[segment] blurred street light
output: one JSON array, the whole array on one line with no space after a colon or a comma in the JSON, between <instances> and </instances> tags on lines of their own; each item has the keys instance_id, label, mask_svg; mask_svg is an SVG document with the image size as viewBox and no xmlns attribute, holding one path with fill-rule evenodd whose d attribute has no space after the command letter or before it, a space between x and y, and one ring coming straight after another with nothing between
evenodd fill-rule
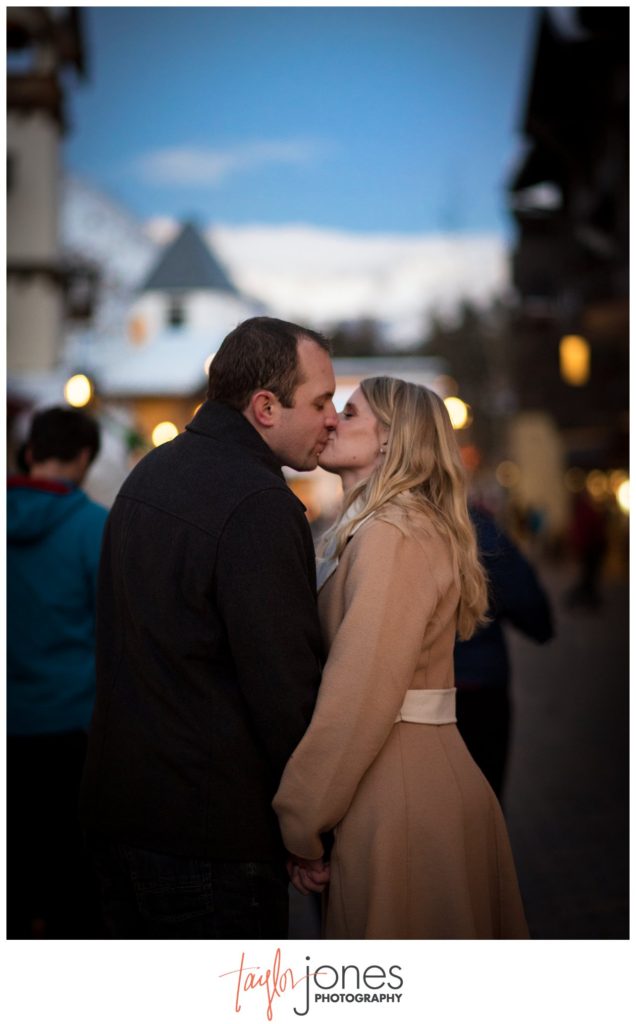
<instances>
[{"instance_id":1,"label":"blurred street light","mask_svg":"<svg viewBox=\"0 0 636 1024\"><path fill-rule=\"evenodd\" d=\"M625 470L619 469L620 470L615 470L610 473L609 480L610 488L616 496L622 484L629 479L628 474Z\"/></svg>"},{"instance_id":2,"label":"blurred street light","mask_svg":"<svg viewBox=\"0 0 636 1024\"><path fill-rule=\"evenodd\" d=\"M470 407L459 398L455 396L451 396L444 399L444 403L447 409L453 429L460 430L468 426L472 421L472 417Z\"/></svg>"},{"instance_id":3,"label":"blurred street light","mask_svg":"<svg viewBox=\"0 0 636 1024\"><path fill-rule=\"evenodd\" d=\"M629 479L627 479L619 486L616 497L619 506L625 514L629 514L630 505L629 502Z\"/></svg>"},{"instance_id":4,"label":"blurred street light","mask_svg":"<svg viewBox=\"0 0 636 1024\"><path fill-rule=\"evenodd\" d=\"M560 371L562 379L571 386L583 386L588 382L590 374L590 346L584 338L578 335L566 335L561 339L559 347Z\"/></svg>"},{"instance_id":5,"label":"blurred street light","mask_svg":"<svg viewBox=\"0 0 636 1024\"><path fill-rule=\"evenodd\" d=\"M599 470L593 470L586 476L586 487L590 495L595 499L599 500L607 494L608 490L608 480L605 474Z\"/></svg>"},{"instance_id":6,"label":"blurred street light","mask_svg":"<svg viewBox=\"0 0 636 1024\"><path fill-rule=\"evenodd\" d=\"M91 381L85 374L74 374L66 383L64 389L64 395L68 404L76 408L82 408L89 404L93 395L94 388Z\"/></svg>"},{"instance_id":7,"label":"blurred street light","mask_svg":"<svg viewBox=\"0 0 636 1024\"><path fill-rule=\"evenodd\" d=\"M464 466L470 471L473 472L478 468L481 463L481 454L478 448L474 445L464 445L460 448L460 452Z\"/></svg>"},{"instance_id":8,"label":"blurred street light","mask_svg":"<svg viewBox=\"0 0 636 1024\"><path fill-rule=\"evenodd\" d=\"M156 448L157 447L175 438L179 432L175 424L170 421L163 421L156 425L152 432L152 441Z\"/></svg>"},{"instance_id":9,"label":"blurred street light","mask_svg":"<svg viewBox=\"0 0 636 1024\"><path fill-rule=\"evenodd\" d=\"M140 315L133 316L128 325L129 338L132 344L140 346L148 340L148 328L144 317Z\"/></svg>"},{"instance_id":10,"label":"blurred street light","mask_svg":"<svg viewBox=\"0 0 636 1024\"><path fill-rule=\"evenodd\" d=\"M503 487L508 489L517 485L521 478L521 472L517 464L508 460L504 460L497 467L495 474L498 483Z\"/></svg>"}]
</instances>

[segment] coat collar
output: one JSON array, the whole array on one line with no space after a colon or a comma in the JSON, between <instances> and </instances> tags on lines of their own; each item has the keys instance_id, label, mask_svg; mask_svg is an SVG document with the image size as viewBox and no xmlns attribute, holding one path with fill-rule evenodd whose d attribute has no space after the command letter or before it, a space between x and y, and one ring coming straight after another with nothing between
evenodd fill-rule
<instances>
[{"instance_id":1,"label":"coat collar","mask_svg":"<svg viewBox=\"0 0 636 1024\"><path fill-rule=\"evenodd\" d=\"M202 405L190 423L186 424L186 431L219 440L226 444L236 445L251 452L284 479L280 462L266 443L242 413L227 405L207 399Z\"/></svg>"}]
</instances>

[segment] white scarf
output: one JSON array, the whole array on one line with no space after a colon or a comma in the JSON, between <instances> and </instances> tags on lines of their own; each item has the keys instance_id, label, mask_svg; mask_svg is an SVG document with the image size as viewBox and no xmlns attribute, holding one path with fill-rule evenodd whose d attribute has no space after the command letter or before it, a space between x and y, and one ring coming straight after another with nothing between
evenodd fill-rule
<instances>
[{"instance_id":1,"label":"white scarf","mask_svg":"<svg viewBox=\"0 0 636 1024\"><path fill-rule=\"evenodd\" d=\"M335 555L336 543L336 538L333 534L329 540L322 555L316 558L317 589L319 592L328 579L335 571L339 563L339 557ZM346 511L339 521L340 524L347 522L354 518L361 508L362 501L358 498ZM347 543L359 528L373 516L371 512L355 526L347 540Z\"/></svg>"}]
</instances>

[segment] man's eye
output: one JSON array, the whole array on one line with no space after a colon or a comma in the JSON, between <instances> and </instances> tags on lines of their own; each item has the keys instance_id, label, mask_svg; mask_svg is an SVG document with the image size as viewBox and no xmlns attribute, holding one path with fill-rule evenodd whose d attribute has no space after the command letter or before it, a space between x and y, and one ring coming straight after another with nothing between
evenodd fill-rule
<instances>
[{"instance_id":1,"label":"man's eye","mask_svg":"<svg viewBox=\"0 0 636 1024\"><path fill-rule=\"evenodd\" d=\"M325 403L315 403L316 410L323 411L325 407Z\"/></svg>"}]
</instances>

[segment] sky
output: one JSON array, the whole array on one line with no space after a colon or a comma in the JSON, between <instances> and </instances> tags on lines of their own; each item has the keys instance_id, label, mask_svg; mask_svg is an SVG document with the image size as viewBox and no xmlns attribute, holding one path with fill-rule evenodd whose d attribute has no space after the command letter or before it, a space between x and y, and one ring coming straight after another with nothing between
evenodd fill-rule
<instances>
[{"instance_id":1,"label":"sky","mask_svg":"<svg viewBox=\"0 0 636 1024\"><path fill-rule=\"evenodd\" d=\"M63 150L67 168L105 190L141 219L193 217L206 224L305 224L359 232L512 234L512 223L506 210L505 181L522 149L520 129L538 9L519 7L318 7L88 8L83 9L88 75L69 89L70 131Z\"/></svg>"}]
</instances>

